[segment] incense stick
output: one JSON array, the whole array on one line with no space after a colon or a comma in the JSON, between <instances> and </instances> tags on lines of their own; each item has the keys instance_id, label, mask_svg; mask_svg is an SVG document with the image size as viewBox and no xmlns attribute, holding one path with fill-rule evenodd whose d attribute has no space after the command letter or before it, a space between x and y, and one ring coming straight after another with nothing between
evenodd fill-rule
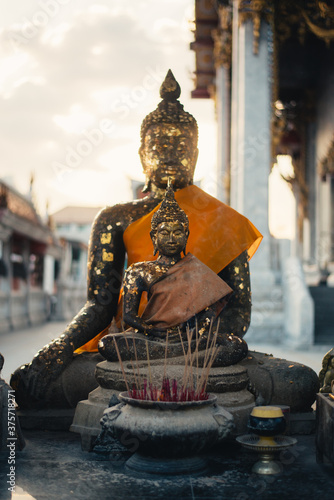
<instances>
[{"instance_id":1,"label":"incense stick","mask_svg":"<svg viewBox=\"0 0 334 500\"><path fill-rule=\"evenodd\" d=\"M117 344L115 337L113 337L113 341L114 341L117 354L121 367L121 368L125 383L128 393L130 396L130 391L125 372L122 359L121 358Z\"/></svg>"}]
</instances>

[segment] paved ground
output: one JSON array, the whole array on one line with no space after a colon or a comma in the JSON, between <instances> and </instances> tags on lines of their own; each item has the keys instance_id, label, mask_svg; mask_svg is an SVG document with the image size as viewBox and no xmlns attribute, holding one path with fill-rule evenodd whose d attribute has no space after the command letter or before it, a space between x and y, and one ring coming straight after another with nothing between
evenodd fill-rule
<instances>
[{"instance_id":1,"label":"paved ground","mask_svg":"<svg viewBox=\"0 0 334 500\"><path fill-rule=\"evenodd\" d=\"M286 452L279 457L282 469L281 475L273 476L259 476L250 471L255 459L250 452L246 452L235 442L222 446L207 456L208 468L204 474L197 476L153 477L131 473L125 468L124 457L117 460L110 460L106 457L81 451L79 435L67 432L50 432L24 431L27 446L22 452L16 451L16 491L12 494L7 490L8 458L5 453L0 454L0 499L26 500L31 499L41 500L68 499L123 499L213 499L217 500L230 499L237 500L260 499L280 500L288 496L291 500L305 499L332 498L334 489L334 466L317 464L315 452L314 436L296 436L299 442L290 452ZM11 372L22 363L28 362L39 348L62 332L66 324L58 322L30 329L0 335L0 350L5 358L3 376L8 380ZM306 351L294 351L262 344L248 346L252 349L269 352L278 357L282 357L309 365L318 372L321 366L322 357L331 346L318 346Z\"/></svg>"},{"instance_id":2,"label":"paved ground","mask_svg":"<svg viewBox=\"0 0 334 500\"><path fill-rule=\"evenodd\" d=\"M16 471L16 491L11 498L6 488L6 477L8 465L4 456L0 462L0 499L26 500L30 499L43 500L96 499L109 500L183 499L242 500L261 499L280 500L287 498L294 500L302 499L315 500L322 498L333 498L334 482L334 466L316 464L315 457L314 436L299 436L297 445L290 452L286 452L280 456L282 472L275 476L262 476L252 473L251 469L255 458L236 443L222 445L208 456L208 472L198 476L151 477L144 474L137 474L127 471L123 460L108 460L98 455L81 451L79 439L75 434L60 432L26 432L27 447L21 452L17 452Z\"/></svg>"}]
</instances>

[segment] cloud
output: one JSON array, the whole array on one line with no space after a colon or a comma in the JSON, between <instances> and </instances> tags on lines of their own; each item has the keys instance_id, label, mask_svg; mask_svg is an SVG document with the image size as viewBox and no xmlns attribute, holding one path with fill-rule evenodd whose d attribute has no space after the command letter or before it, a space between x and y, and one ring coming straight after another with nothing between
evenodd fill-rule
<instances>
[{"instance_id":1,"label":"cloud","mask_svg":"<svg viewBox=\"0 0 334 500\"><path fill-rule=\"evenodd\" d=\"M37 197L41 208L49 197L51 211L71 202L71 195L75 190L76 204L82 192L82 203L87 202L88 192L80 186L90 186L92 193L101 192L100 204L116 200L125 199L131 196L127 181L122 181L120 176L140 178L142 174L138 154L140 124L145 115L157 106L159 99L159 87L170 66L183 87L182 101L189 110L191 82L186 71L191 70L192 57L187 44L189 33L186 21L190 0L183 0L179 2L143 0L122 3L109 0L96 3L86 0L79 2L65 2L56 15L49 17L44 25L38 24L38 13L44 0L37 2L27 1L21 16L10 6L7 15L10 22L0 34L0 66L2 78L0 85L1 112L0 116L2 164L1 175L14 175L18 189L26 191L31 171L35 172ZM66 187L61 183L54 167L55 163L69 165L65 162L70 153L79 155L78 165L65 173L68 179ZM101 180L108 170L109 181L113 175L117 182L108 182L109 188L101 187ZM206 115L198 104L191 102L192 106L207 120ZM101 126L107 121L109 128Z\"/></svg>"}]
</instances>

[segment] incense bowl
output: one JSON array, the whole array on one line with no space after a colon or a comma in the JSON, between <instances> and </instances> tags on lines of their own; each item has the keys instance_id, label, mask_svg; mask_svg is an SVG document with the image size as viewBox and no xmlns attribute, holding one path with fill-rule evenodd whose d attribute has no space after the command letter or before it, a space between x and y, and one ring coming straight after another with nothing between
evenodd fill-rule
<instances>
[{"instance_id":1,"label":"incense bowl","mask_svg":"<svg viewBox=\"0 0 334 500\"><path fill-rule=\"evenodd\" d=\"M146 401L131 398L127 393L122 393L118 396L122 404L106 409L101 422L103 430L107 430L113 437L117 439L131 451L136 453L127 462L127 467L138 471L163 474L171 474L188 472L192 473L204 469L206 464L199 456L200 453L209 449L217 443L225 439L233 429L233 418L231 414L216 404L217 397L211 394L207 400L197 401L175 402Z\"/></svg>"}]
</instances>

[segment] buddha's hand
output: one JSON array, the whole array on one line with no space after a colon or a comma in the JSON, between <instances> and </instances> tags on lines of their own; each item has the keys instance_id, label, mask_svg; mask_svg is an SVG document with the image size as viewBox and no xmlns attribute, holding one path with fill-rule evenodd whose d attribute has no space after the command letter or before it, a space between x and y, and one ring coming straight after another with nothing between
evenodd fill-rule
<instances>
[{"instance_id":1,"label":"buddha's hand","mask_svg":"<svg viewBox=\"0 0 334 500\"><path fill-rule=\"evenodd\" d=\"M165 329L154 327L153 328L151 324L150 327L150 328L145 330L145 333L153 337L162 338L164 338L165 339L168 333L168 336L175 332L177 333L177 328L174 332L174 329L170 328L169 329Z\"/></svg>"},{"instance_id":2,"label":"buddha's hand","mask_svg":"<svg viewBox=\"0 0 334 500\"><path fill-rule=\"evenodd\" d=\"M20 368L13 374L12 379L14 385L24 384L26 392L38 400L45 398L45 394L50 383L54 380L58 378L72 359L73 355L73 344L63 337L61 337L42 348L34 357L31 363Z\"/></svg>"}]
</instances>

